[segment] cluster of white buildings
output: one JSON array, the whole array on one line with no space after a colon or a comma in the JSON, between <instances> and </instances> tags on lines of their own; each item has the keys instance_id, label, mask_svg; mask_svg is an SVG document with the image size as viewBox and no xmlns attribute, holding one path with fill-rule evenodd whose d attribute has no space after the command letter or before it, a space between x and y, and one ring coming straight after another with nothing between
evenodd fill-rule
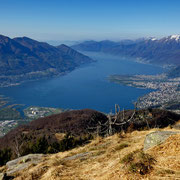
<instances>
[{"instance_id":1,"label":"cluster of white buildings","mask_svg":"<svg viewBox=\"0 0 180 180\"><path fill-rule=\"evenodd\" d=\"M154 91L140 98L138 102L138 108L146 108L152 106L163 106L163 104L170 102L180 102L180 82L177 77L173 81L169 80L162 82L151 81L151 82L133 82L133 84L135 83L136 86L140 85L143 88L154 89L158 91Z\"/></svg>"}]
</instances>

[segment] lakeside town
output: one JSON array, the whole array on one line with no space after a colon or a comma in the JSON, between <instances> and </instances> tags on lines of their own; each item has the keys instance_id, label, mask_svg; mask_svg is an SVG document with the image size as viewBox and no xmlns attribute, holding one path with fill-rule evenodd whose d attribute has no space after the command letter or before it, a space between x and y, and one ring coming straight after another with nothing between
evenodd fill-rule
<instances>
[{"instance_id":1,"label":"lakeside town","mask_svg":"<svg viewBox=\"0 0 180 180\"><path fill-rule=\"evenodd\" d=\"M113 75L109 77L110 81L117 83L120 83L125 85L134 87L138 88L149 89L153 90L153 91L139 98L137 102L137 108L141 109L145 108L154 107L162 108L171 110L177 113L180 113L180 109L175 107L179 107L180 97L180 78L169 78L164 74L160 74L162 75Z\"/></svg>"}]
</instances>

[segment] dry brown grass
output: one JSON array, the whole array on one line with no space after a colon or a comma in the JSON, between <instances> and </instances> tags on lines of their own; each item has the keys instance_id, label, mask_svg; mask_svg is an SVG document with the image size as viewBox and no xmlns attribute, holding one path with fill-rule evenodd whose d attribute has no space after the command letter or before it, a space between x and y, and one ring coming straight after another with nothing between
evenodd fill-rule
<instances>
[{"instance_id":1,"label":"dry brown grass","mask_svg":"<svg viewBox=\"0 0 180 180\"><path fill-rule=\"evenodd\" d=\"M180 180L180 134L175 134L177 135L172 135L172 136L168 138L166 142L149 150L149 153L155 157L157 161L156 165L158 170L156 173L157 175L158 173L162 176L171 178L175 178L177 176Z\"/></svg>"},{"instance_id":2,"label":"dry brown grass","mask_svg":"<svg viewBox=\"0 0 180 180\"><path fill-rule=\"evenodd\" d=\"M44 159L44 161L36 166L33 166L24 171L19 173L18 177L14 178L17 180L29 179L48 180L115 180L131 180L147 179L145 180L164 179L168 180L175 179L180 179L180 134L174 135L172 136L164 143L147 151L146 152L156 159L157 162L153 165L153 169L145 175L141 175L138 173L129 173L126 169L124 164L120 163L121 159L129 153L139 150L143 149L143 144L146 134L154 131L158 129L154 129L147 131L136 131L122 135L116 134L110 137L104 138L99 137L94 140L89 144L85 145L87 146L77 148L70 151L58 153L53 155L50 155ZM79 157L72 160L66 160L65 158L78 154L88 152L90 153L85 156ZM166 128L165 130L170 130L171 128ZM171 129L171 130L175 131L179 131L177 130Z\"/></svg>"},{"instance_id":3,"label":"dry brown grass","mask_svg":"<svg viewBox=\"0 0 180 180\"><path fill-rule=\"evenodd\" d=\"M0 166L0 173L1 173L5 172L6 168L6 166L2 166L1 168Z\"/></svg>"},{"instance_id":4,"label":"dry brown grass","mask_svg":"<svg viewBox=\"0 0 180 180\"><path fill-rule=\"evenodd\" d=\"M61 133L56 133L55 136L57 139L57 140L61 141L65 136L67 134Z\"/></svg>"}]
</instances>

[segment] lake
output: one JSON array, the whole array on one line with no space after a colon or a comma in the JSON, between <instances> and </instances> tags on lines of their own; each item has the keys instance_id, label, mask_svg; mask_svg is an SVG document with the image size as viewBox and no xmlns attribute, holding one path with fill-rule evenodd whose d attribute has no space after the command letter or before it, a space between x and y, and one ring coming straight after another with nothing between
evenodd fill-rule
<instances>
[{"instance_id":1,"label":"lake","mask_svg":"<svg viewBox=\"0 0 180 180\"><path fill-rule=\"evenodd\" d=\"M114 104L119 104L121 108L130 109L134 107L132 103L140 96L150 92L151 90L142 89L138 89L133 87L129 87L122 85L113 83L108 81L108 76L114 74L152 74L152 75L161 73L165 71L163 68L153 65L144 64L138 63L129 59L119 58L102 54L91 53L83 52L87 55L96 60L97 62L92 63L76 69L64 76L48 79L27 82L20 85L12 87L0 88L0 94L10 97L11 103L18 104L24 104L24 107L31 106L56 107L68 109L78 109L89 108L98 110L107 113L114 109Z\"/></svg>"}]
</instances>

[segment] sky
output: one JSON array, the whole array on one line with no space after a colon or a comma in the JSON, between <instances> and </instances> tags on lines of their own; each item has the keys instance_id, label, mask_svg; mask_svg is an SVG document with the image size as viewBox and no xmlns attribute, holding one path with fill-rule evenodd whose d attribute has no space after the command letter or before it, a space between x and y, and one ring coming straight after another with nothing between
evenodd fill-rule
<instances>
[{"instance_id":1,"label":"sky","mask_svg":"<svg viewBox=\"0 0 180 180\"><path fill-rule=\"evenodd\" d=\"M11 37L11 38L19 36L26 36L43 41L68 41L91 40L89 39L98 40L102 40L107 39L111 40L130 39L134 39L144 37L155 37L159 38L173 34L180 34L180 0L0 0L0 34Z\"/></svg>"}]
</instances>

